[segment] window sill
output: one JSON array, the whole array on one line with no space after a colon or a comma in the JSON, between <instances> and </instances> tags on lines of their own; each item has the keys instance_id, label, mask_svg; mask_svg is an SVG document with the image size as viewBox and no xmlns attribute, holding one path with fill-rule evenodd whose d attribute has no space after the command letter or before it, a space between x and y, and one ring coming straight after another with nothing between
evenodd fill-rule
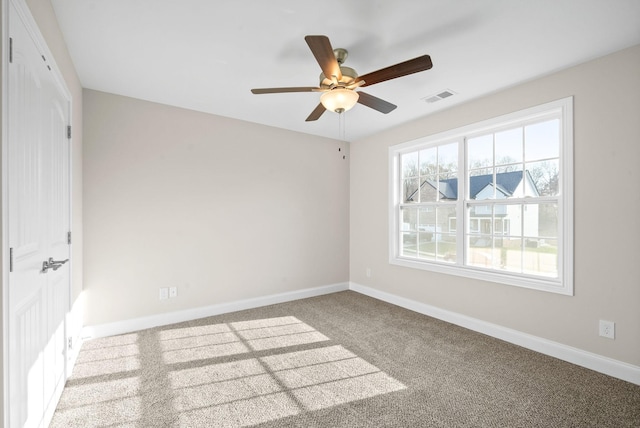
<instances>
[{"instance_id":1,"label":"window sill","mask_svg":"<svg viewBox=\"0 0 640 428\"><path fill-rule=\"evenodd\" d=\"M491 271L476 267L464 266L453 264L418 260L407 258L393 257L389 260L389 264L405 267L458 276L473 279L492 282L543 291L572 296L573 292L572 284L564 283L561 279L555 278L543 279L543 278L527 276L523 274L503 273L492 270Z\"/></svg>"}]
</instances>

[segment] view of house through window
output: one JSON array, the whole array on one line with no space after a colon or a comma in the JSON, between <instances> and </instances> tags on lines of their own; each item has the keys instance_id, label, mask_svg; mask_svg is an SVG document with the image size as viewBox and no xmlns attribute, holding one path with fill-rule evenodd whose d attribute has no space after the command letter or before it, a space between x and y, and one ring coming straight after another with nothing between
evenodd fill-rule
<instances>
[{"instance_id":1,"label":"view of house through window","mask_svg":"<svg viewBox=\"0 0 640 428\"><path fill-rule=\"evenodd\" d=\"M570 214L570 167L571 161L570 114L571 100L570 99L465 128L458 135L454 132L391 148L392 179L395 190L391 236L391 261L415 267L444 269L448 266L467 269L465 275L482 277L482 272L499 274L500 281L533 287L557 289L562 293L572 289L563 274L571 252L567 225L563 224L562 209Z\"/></svg>"}]
</instances>

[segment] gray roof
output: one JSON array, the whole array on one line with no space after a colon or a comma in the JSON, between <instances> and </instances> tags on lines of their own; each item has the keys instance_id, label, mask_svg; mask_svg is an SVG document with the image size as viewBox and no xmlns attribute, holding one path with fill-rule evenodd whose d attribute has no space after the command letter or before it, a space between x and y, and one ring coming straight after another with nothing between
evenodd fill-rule
<instances>
[{"instance_id":1,"label":"gray roof","mask_svg":"<svg viewBox=\"0 0 640 428\"><path fill-rule=\"evenodd\" d=\"M523 179L523 171L513 171L513 172L496 173L496 190L500 192L506 197L511 197ZM442 179L438 182L431 180L426 180L421 183L420 188L428 184L439 191L442 199L456 200L458 195L458 178ZM490 185L494 185L492 174L470 176L470 191L471 199L476 199L477 194ZM525 172L535 189L535 185L528 171ZM418 189L406 199L410 201L420 189Z\"/></svg>"}]
</instances>

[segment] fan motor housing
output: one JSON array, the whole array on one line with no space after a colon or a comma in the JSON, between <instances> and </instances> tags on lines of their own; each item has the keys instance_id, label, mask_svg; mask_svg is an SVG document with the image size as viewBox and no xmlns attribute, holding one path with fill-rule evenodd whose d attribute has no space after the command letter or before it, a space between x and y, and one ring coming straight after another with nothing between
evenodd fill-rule
<instances>
[{"instance_id":1,"label":"fan motor housing","mask_svg":"<svg viewBox=\"0 0 640 428\"><path fill-rule=\"evenodd\" d=\"M347 86L353 83L358 76L357 72L353 69L349 67L344 66L340 66L342 77L338 82L339 86ZM324 73L321 73L319 86L323 88L330 88L333 83L333 79L325 77Z\"/></svg>"}]
</instances>

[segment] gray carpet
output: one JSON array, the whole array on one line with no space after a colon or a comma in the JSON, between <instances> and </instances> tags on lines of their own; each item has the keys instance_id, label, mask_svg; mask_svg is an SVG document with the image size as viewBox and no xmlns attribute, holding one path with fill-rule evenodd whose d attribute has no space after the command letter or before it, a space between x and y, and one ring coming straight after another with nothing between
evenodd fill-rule
<instances>
[{"instance_id":1,"label":"gray carpet","mask_svg":"<svg viewBox=\"0 0 640 428\"><path fill-rule=\"evenodd\" d=\"M640 386L635 385L349 291L85 342L50 427L305 427L640 427Z\"/></svg>"}]
</instances>

